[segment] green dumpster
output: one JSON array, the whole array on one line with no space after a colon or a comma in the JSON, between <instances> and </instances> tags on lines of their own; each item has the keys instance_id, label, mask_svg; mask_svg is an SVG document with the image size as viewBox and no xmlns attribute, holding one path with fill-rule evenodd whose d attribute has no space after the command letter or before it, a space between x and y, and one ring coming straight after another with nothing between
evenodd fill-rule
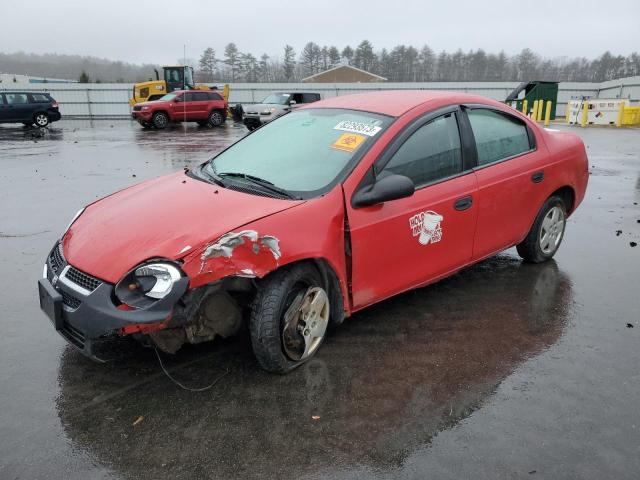
<instances>
[{"instance_id":1,"label":"green dumpster","mask_svg":"<svg viewBox=\"0 0 640 480\"><path fill-rule=\"evenodd\" d=\"M552 102L551 115L550 119L554 120L556 116L556 110L558 90L558 82L544 81L530 81L528 82L523 82L507 96L505 102L515 107L518 111L522 111L522 103L526 98L527 102L528 115L533 109L534 100L543 101L546 109L547 100ZM518 98L523 90L524 92L524 98Z\"/></svg>"}]
</instances>

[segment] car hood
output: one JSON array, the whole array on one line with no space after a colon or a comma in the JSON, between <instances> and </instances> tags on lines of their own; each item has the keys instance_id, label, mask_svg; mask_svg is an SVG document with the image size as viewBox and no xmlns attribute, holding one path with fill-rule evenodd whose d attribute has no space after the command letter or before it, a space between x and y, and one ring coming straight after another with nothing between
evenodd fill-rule
<instances>
[{"instance_id":1,"label":"car hood","mask_svg":"<svg viewBox=\"0 0 640 480\"><path fill-rule=\"evenodd\" d=\"M142 262L151 258L179 259L193 252L201 245L245 224L305 202L268 198L234 191L192 178L181 172L144 182L121 191L89 205L63 236L63 249L67 261L78 269L105 281L115 283L126 273Z\"/></svg>"},{"instance_id":2,"label":"car hood","mask_svg":"<svg viewBox=\"0 0 640 480\"><path fill-rule=\"evenodd\" d=\"M255 112L259 113L264 110L268 109L275 108L277 112L285 111L286 105L274 104L251 104L245 108L245 112L249 113L250 112Z\"/></svg>"}]
</instances>

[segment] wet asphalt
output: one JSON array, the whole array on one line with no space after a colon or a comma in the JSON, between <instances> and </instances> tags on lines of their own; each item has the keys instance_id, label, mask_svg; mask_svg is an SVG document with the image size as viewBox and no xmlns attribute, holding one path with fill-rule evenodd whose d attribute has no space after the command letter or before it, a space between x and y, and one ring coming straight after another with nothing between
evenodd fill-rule
<instances>
[{"instance_id":1,"label":"wet asphalt","mask_svg":"<svg viewBox=\"0 0 640 480\"><path fill-rule=\"evenodd\" d=\"M189 386L200 387L225 374L212 389L197 394L180 389L163 374L153 351L124 340L111 347L116 360L103 365L93 363L65 344L39 309L36 286L47 252L79 208L95 199L148 178L196 165L245 134L243 126L229 124L222 129L176 128L165 131L145 131L130 121L64 121L53 124L42 137L33 130L0 124L0 479L159 479L242 478L325 479L460 478L637 479L640 472L640 247L630 247L640 241L640 129L572 128L587 144L592 173L585 202L570 219L563 243L554 261L539 265L522 264L513 249L432 286L401 295L356 314L327 339L315 359L286 377L261 372L253 359L246 332L233 339L188 348L162 358L172 375Z\"/></svg>"}]
</instances>

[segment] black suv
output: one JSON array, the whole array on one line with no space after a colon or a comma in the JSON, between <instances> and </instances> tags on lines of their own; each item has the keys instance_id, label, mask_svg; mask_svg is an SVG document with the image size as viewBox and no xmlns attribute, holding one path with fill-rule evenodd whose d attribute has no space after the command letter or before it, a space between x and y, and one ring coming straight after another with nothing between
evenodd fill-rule
<instances>
[{"instance_id":1,"label":"black suv","mask_svg":"<svg viewBox=\"0 0 640 480\"><path fill-rule=\"evenodd\" d=\"M59 111L58 104L48 93L40 92L6 92L0 92L0 123L22 123L26 125L30 125L34 124L39 127L45 127L51 122L60 120L61 116Z\"/></svg>"}]
</instances>

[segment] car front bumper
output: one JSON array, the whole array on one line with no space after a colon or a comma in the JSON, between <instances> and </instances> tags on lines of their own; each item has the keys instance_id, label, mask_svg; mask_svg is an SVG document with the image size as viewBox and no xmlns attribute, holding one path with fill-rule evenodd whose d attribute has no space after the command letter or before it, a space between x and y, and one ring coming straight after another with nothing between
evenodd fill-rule
<instances>
[{"instance_id":1,"label":"car front bumper","mask_svg":"<svg viewBox=\"0 0 640 480\"><path fill-rule=\"evenodd\" d=\"M245 115L243 119L244 124L247 128L252 129L258 128L274 119L276 117L264 115Z\"/></svg>"},{"instance_id":2,"label":"car front bumper","mask_svg":"<svg viewBox=\"0 0 640 480\"><path fill-rule=\"evenodd\" d=\"M115 285L101 281L82 272L66 262L57 243L47 258L43 277L38 282L40 306L52 322L55 329L62 337L88 357L98 361L104 361L95 354L94 347L98 341L119 334L124 327L141 326L164 322L171 317L174 305L187 289L189 279L185 276L175 283L170 293L148 308L121 310L114 302L115 297L114 292Z\"/></svg>"},{"instance_id":3,"label":"car front bumper","mask_svg":"<svg viewBox=\"0 0 640 480\"><path fill-rule=\"evenodd\" d=\"M140 121L150 121L152 117L152 112L148 111L132 111L131 115L133 119Z\"/></svg>"}]
</instances>

